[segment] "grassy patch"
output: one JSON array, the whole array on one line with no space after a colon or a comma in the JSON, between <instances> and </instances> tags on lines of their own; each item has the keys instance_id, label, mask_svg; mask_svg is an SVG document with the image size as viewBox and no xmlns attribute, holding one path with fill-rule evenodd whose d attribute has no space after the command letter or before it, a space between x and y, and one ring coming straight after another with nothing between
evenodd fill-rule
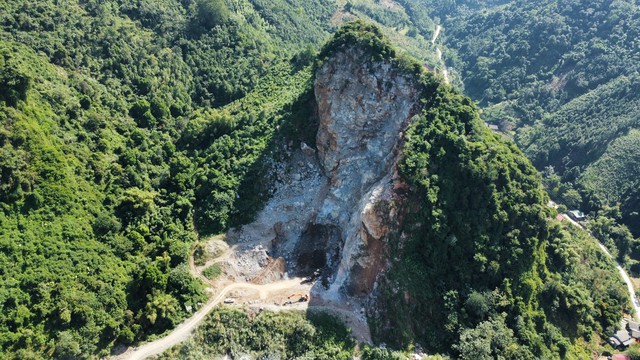
<instances>
[{"instance_id":1,"label":"grassy patch","mask_svg":"<svg viewBox=\"0 0 640 360\"><path fill-rule=\"evenodd\" d=\"M221 275L222 271L221 267L217 264L212 264L203 271L202 273L206 278L211 280L216 278Z\"/></svg>"}]
</instances>

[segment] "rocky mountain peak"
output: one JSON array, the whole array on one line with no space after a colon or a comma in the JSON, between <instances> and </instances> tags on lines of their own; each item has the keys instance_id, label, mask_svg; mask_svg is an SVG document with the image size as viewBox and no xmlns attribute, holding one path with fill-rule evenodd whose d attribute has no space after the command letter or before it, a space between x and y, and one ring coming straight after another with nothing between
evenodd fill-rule
<instances>
[{"instance_id":1,"label":"rocky mountain peak","mask_svg":"<svg viewBox=\"0 0 640 360\"><path fill-rule=\"evenodd\" d=\"M397 209L402 197L398 190L405 186L396 171L403 144L404 130L418 110L420 91L416 81L403 73L395 64L385 60L373 58L369 52L357 46L350 46L335 52L324 61L317 71L314 87L319 123L314 154L305 144L299 149L294 150L287 164L280 164L287 170L276 186L275 194L258 216L256 221L230 233L231 238L246 246L247 252L238 251L236 256L246 258L237 262L247 265L249 251L258 244L267 249L270 257L283 257L286 261L287 267L283 276L308 276L313 272L320 273L322 278L314 288L318 296L333 299L347 297L366 298L375 288L376 280L388 265L386 240L389 233L397 227L398 215ZM250 280L262 273L265 263L235 269L238 275Z\"/></svg>"}]
</instances>

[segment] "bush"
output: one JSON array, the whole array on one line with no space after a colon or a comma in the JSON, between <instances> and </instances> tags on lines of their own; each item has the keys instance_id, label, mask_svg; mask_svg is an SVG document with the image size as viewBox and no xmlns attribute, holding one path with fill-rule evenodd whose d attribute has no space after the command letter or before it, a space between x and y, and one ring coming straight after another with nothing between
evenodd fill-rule
<instances>
[{"instance_id":1,"label":"bush","mask_svg":"<svg viewBox=\"0 0 640 360\"><path fill-rule=\"evenodd\" d=\"M215 279L216 278L222 274L222 270L220 266L217 264L213 264L208 267L202 271L202 274L207 278L211 280Z\"/></svg>"}]
</instances>

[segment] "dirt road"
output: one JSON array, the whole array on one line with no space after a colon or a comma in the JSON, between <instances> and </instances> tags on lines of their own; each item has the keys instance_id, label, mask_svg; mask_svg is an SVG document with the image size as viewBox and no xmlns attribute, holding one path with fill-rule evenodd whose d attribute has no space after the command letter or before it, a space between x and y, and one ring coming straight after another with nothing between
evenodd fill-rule
<instances>
[{"instance_id":1,"label":"dirt road","mask_svg":"<svg viewBox=\"0 0 640 360\"><path fill-rule=\"evenodd\" d=\"M203 322L209 312L210 312L234 291L237 302L250 303L254 307L267 308L273 311L314 308L318 310L330 312L342 319L348 327L352 328L353 334L359 341L371 343L371 337L366 318L347 306L330 302L318 301L313 306L309 302L297 303L287 306L278 305L290 293L310 295L312 284L302 284L303 278L295 278L278 281L263 285L245 282L232 282L228 279L220 279L212 280L208 279L202 274L202 270L215 263L223 262L228 259L233 249L225 249L227 250L215 258L210 260L203 266L196 266L193 256L190 257L188 262L190 273L208 285L208 290L212 290L217 293L195 313L167 335L159 339L128 350L124 353L110 358L110 360L140 360L163 353L170 348L188 339L199 324ZM260 300L255 300L257 295Z\"/></svg>"},{"instance_id":2,"label":"dirt road","mask_svg":"<svg viewBox=\"0 0 640 360\"><path fill-rule=\"evenodd\" d=\"M634 311L634 318L638 321L640 321L640 309L639 302L637 298L635 293L635 289L630 277L624 269L614 258L604 245L589 233L590 236L597 242L599 246L606 255L613 260L620 275L626 284ZM570 222L575 226L580 228L584 230L584 227L572 219L566 214L563 214L564 218Z\"/></svg>"},{"instance_id":3,"label":"dirt road","mask_svg":"<svg viewBox=\"0 0 640 360\"><path fill-rule=\"evenodd\" d=\"M438 59L442 64L443 67L442 74L444 78L446 84L449 84L449 75L448 70L445 63L443 59L443 54L440 48L441 47L436 47L436 52ZM434 46L442 30L442 26L441 25L437 25L432 38L431 41L432 46L433 44Z\"/></svg>"},{"instance_id":4,"label":"dirt road","mask_svg":"<svg viewBox=\"0 0 640 360\"><path fill-rule=\"evenodd\" d=\"M436 25L436 28L433 35L431 42L433 44L435 44L436 41L442 29L443 28L439 25Z\"/></svg>"},{"instance_id":5,"label":"dirt road","mask_svg":"<svg viewBox=\"0 0 640 360\"><path fill-rule=\"evenodd\" d=\"M210 300L199 310L191 317L174 329L169 335L157 340L143 345L113 359L116 360L141 360L151 356L158 355L170 348L188 339L195 328L205 319L207 314L215 307L222 302L227 295L234 290L254 290L258 292L261 299L266 299L270 292L282 291L299 286L302 279L295 279L285 280L275 283L263 285L258 285L246 283L233 283L225 287L214 297Z\"/></svg>"},{"instance_id":6,"label":"dirt road","mask_svg":"<svg viewBox=\"0 0 640 360\"><path fill-rule=\"evenodd\" d=\"M229 293L235 290L248 290L257 292L260 300L266 300L271 293L284 291L290 289L296 289L300 287L302 279L295 278L264 285L259 285L248 283L231 283L221 288L214 297L213 297L191 317L178 326L170 333L165 337L129 350L123 354L112 358L112 360L140 360L152 356L160 354L172 347L188 339L194 330L206 317L209 312L223 301ZM196 266L192 255L189 260L189 268L191 273L205 282L215 288L214 282L204 277ZM205 268L211 264L223 260L229 255L227 251L215 259L210 260L206 265L200 268Z\"/></svg>"}]
</instances>

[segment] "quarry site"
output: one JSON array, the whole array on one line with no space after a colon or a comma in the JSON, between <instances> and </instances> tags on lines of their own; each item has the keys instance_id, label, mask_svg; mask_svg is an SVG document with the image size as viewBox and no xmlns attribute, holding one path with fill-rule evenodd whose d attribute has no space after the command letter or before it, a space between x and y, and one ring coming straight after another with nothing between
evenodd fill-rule
<instances>
[{"instance_id":1,"label":"quarry site","mask_svg":"<svg viewBox=\"0 0 640 360\"><path fill-rule=\"evenodd\" d=\"M209 283L217 290L233 284L248 284L230 292L228 301L257 310L305 309L314 308L327 310L341 317L360 341L371 342L367 321L368 302L377 289L377 281L388 267L389 256L387 243L390 229L395 228L400 217L397 210L406 186L400 178L396 168L404 138L403 132L417 109L416 104L419 95L414 84L386 63L362 65L360 49L339 54L320 68L315 84L315 89L319 127L315 144L285 144L283 150L289 155L287 161L275 164L273 170L276 180L273 195L253 222L228 231L223 242L214 239L208 247L227 247L219 257L194 270L198 274L214 261L219 264L223 275Z\"/></svg>"}]
</instances>

